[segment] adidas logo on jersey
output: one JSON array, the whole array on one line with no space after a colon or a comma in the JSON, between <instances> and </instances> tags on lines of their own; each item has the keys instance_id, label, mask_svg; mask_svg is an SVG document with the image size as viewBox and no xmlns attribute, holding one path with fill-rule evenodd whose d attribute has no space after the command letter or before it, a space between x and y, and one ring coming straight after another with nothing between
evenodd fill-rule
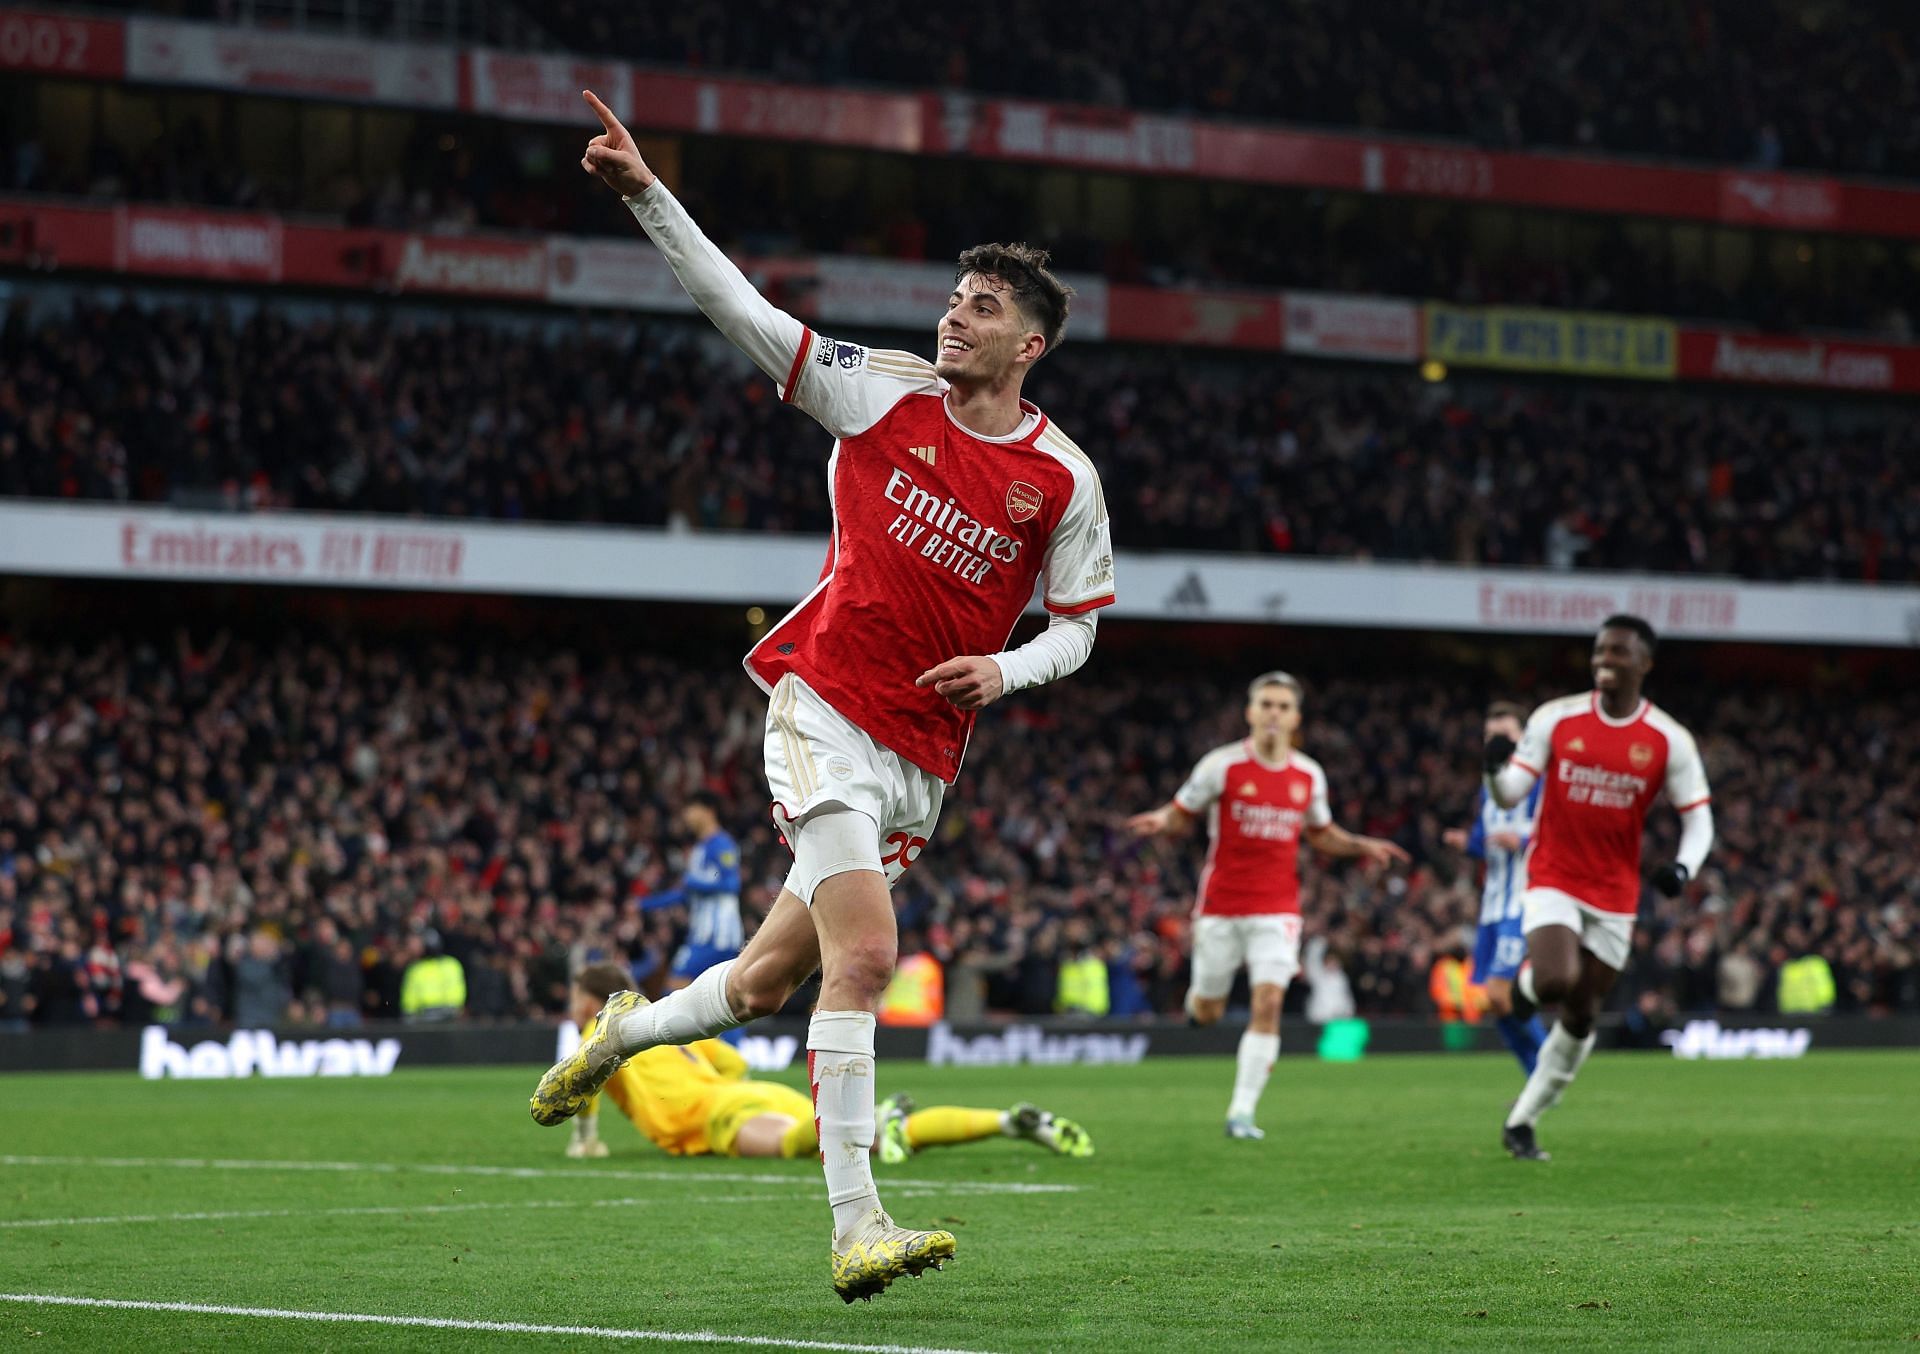
<instances>
[{"instance_id":1,"label":"adidas logo on jersey","mask_svg":"<svg viewBox=\"0 0 1920 1354\"><path fill-rule=\"evenodd\" d=\"M937 450L932 446L919 446L907 448L909 453L931 466L936 464Z\"/></svg>"},{"instance_id":2,"label":"adidas logo on jersey","mask_svg":"<svg viewBox=\"0 0 1920 1354\"><path fill-rule=\"evenodd\" d=\"M1576 737L1569 741L1567 747L1567 751L1575 753L1583 753L1585 750L1584 738Z\"/></svg>"}]
</instances>

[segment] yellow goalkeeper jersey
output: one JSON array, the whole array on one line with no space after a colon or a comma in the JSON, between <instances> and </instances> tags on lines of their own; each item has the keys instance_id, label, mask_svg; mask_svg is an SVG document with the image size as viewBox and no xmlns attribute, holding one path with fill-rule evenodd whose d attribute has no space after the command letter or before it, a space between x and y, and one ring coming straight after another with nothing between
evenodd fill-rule
<instances>
[{"instance_id":1,"label":"yellow goalkeeper jersey","mask_svg":"<svg viewBox=\"0 0 1920 1354\"><path fill-rule=\"evenodd\" d=\"M739 1082L749 1069L740 1054L725 1042L709 1039L685 1047L661 1046L633 1056L608 1082L603 1091L635 1125L662 1150L679 1155L699 1155L712 1150L708 1141L708 1124L718 1092Z\"/></svg>"}]
</instances>

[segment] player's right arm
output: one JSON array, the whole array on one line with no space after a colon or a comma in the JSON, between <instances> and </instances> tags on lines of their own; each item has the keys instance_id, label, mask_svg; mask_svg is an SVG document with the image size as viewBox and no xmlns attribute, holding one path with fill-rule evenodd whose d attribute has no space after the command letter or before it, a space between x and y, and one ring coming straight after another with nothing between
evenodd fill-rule
<instances>
[{"instance_id":1,"label":"player's right arm","mask_svg":"<svg viewBox=\"0 0 1920 1354\"><path fill-rule=\"evenodd\" d=\"M1129 832L1140 837L1183 833L1224 794L1227 761L1218 751L1203 757L1171 800L1158 808L1131 816L1126 825Z\"/></svg>"},{"instance_id":2,"label":"player's right arm","mask_svg":"<svg viewBox=\"0 0 1920 1354\"><path fill-rule=\"evenodd\" d=\"M940 389L932 365L908 353L871 350L814 333L798 319L768 302L723 252L712 243L644 161L630 132L595 94L582 92L604 129L587 144L581 168L618 192L692 299L715 326L777 384L780 398L807 411L836 438L850 437L873 426L908 392Z\"/></svg>"},{"instance_id":3,"label":"player's right arm","mask_svg":"<svg viewBox=\"0 0 1920 1354\"><path fill-rule=\"evenodd\" d=\"M1550 702L1535 710L1529 718L1517 747L1505 736L1497 736L1484 745L1485 782L1488 794L1500 808L1511 808L1525 800L1546 769L1552 753L1551 736L1558 717L1556 703Z\"/></svg>"}]
</instances>

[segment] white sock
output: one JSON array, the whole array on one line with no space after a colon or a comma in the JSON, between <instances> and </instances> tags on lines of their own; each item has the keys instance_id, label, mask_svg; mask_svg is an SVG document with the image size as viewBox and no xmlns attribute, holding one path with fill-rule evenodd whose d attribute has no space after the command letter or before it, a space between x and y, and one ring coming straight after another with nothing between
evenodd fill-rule
<instances>
[{"instance_id":1,"label":"white sock","mask_svg":"<svg viewBox=\"0 0 1920 1354\"><path fill-rule=\"evenodd\" d=\"M659 1045L684 1045L740 1026L726 995L726 979L735 961L729 960L705 970L688 986L668 994L658 1001L641 1007L612 1022L608 1035L615 1049L625 1058Z\"/></svg>"},{"instance_id":2,"label":"white sock","mask_svg":"<svg viewBox=\"0 0 1920 1354\"><path fill-rule=\"evenodd\" d=\"M872 1174L870 1154L875 1139L876 1121L874 1066L875 1017L867 1012L817 1010L810 1019L807 1042L809 1071L821 1156L833 1213L836 1238L848 1234L880 1206Z\"/></svg>"},{"instance_id":3,"label":"white sock","mask_svg":"<svg viewBox=\"0 0 1920 1354\"><path fill-rule=\"evenodd\" d=\"M576 1116L573 1122L573 1136L576 1141L592 1141L598 1137L597 1120L597 1113L584 1113Z\"/></svg>"},{"instance_id":4,"label":"white sock","mask_svg":"<svg viewBox=\"0 0 1920 1354\"><path fill-rule=\"evenodd\" d=\"M1509 1128L1533 1124L1544 1111L1559 1103L1561 1096L1593 1049L1596 1037L1591 1031L1584 1039L1576 1040L1557 1020L1539 1051L1536 1067L1506 1121Z\"/></svg>"},{"instance_id":5,"label":"white sock","mask_svg":"<svg viewBox=\"0 0 1920 1354\"><path fill-rule=\"evenodd\" d=\"M1280 1036L1276 1034L1261 1034L1248 1029L1241 1037L1238 1047L1236 1076L1228 1113L1230 1119L1251 1119L1266 1085L1274 1062L1280 1050Z\"/></svg>"}]
</instances>

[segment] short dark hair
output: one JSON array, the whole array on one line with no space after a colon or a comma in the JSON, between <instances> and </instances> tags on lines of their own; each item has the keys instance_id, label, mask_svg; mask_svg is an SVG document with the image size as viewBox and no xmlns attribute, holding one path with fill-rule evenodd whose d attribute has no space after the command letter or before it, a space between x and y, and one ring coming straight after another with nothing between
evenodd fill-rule
<instances>
[{"instance_id":1,"label":"short dark hair","mask_svg":"<svg viewBox=\"0 0 1920 1354\"><path fill-rule=\"evenodd\" d=\"M689 805L700 805L712 811L718 818L722 811L722 802L719 796L710 790L702 788L691 792L684 797L684 804Z\"/></svg>"},{"instance_id":2,"label":"short dark hair","mask_svg":"<svg viewBox=\"0 0 1920 1354\"><path fill-rule=\"evenodd\" d=\"M955 283L974 273L994 276L1008 287L1021 313L1038 328L1045 341L1045 353L1054 350L1062 340L1074 290L1049 270L1050 251L1023 243L990 243L973 246L959 254Z\"/></svg>"},{"instance_id":3,"label":"short dark hair","mask_svg":"<svg viewBox=\"0 0 1920 1354\"><path fill-rule=\"evenodd\" d=\"M615 993L633 988L634 982L632 974L624 965L610 961L601 961L586 966L575 975L573 982L575 986L604 1002Z\"/></svg>"},{"instance_id":4,"label":"short dark hair","mask_svg":"<svg viewBox=\"0 0 1920 1354\"><path fill-rule=\"evenodd\" d=\"M1514 718L1524 724L1527 719L1527 710L1517 702L1502 699L1491 702L1486 711L1486 719Z\"/></svg>"},{"instance_id":5,"label":"short dark hair","mask_svg":"<svg viewBox=\"0 0 1920 1354\"><path fill-rule=\"evenodd\" d=\"M1639 616L1625 613L1617 613L1608 617L1602 622L1601 629L1620 628L1634 632L1643 640L1650 654L1654 652L1657 646L1657 636L1653 626L1647 621Z\"/></svg>"}]
</instances>

